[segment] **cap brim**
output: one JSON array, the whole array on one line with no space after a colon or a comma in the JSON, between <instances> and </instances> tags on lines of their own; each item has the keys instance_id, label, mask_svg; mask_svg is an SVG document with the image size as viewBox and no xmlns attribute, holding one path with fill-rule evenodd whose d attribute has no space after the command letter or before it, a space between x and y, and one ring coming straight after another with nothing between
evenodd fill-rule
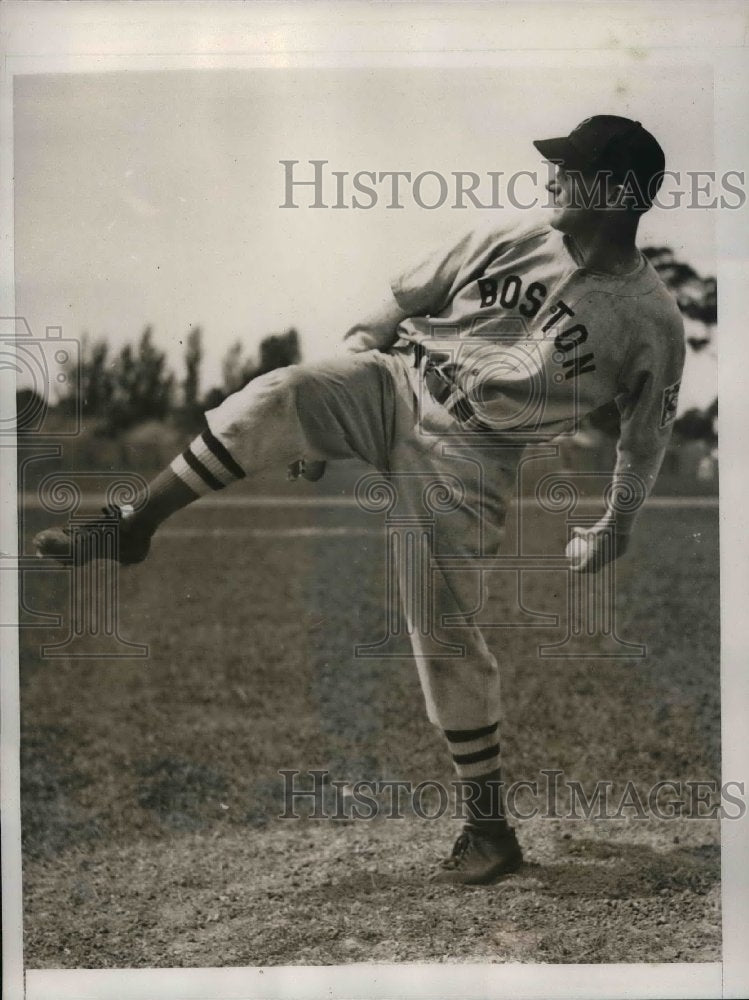
<instances>
[{"instance_id":1,"label":"cap brim","mask_svg":"<svg viewBox=\"0 0 749 1000\"><path fill-rule=\"evenodd\" d=\"M572 167L580 167L580 157L568 137L553 138L533 141L535 147L546 160Z\"/></svg>"}]
</instances>

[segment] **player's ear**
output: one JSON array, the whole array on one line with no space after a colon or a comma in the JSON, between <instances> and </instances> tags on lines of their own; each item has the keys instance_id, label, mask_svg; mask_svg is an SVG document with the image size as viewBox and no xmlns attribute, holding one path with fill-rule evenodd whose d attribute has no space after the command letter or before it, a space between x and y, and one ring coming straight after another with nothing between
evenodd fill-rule
<instances>
[{"instance_id":1,"label":"player's ear","mask_svg":"<svg viewBox=\"0 0 749 1000\"><path fill-rule=\"evenodd\" d=\"M630 212L646 210L647 206L637 178L630 171L621 182L610 180L608 185L607 200L609 207L626 210Z\"/></svg>"},{"instance_id":2,"label":"player's ear","mask_svg":"<svg viewBox=\"0 0 749 1000\"><path fill-rule=\"evenodd\" d=\"M606 195L606 203L608 208L619 209L626 209L628 206L628 193L624 184L609 180Z\"/></svg>"}]
</instances>

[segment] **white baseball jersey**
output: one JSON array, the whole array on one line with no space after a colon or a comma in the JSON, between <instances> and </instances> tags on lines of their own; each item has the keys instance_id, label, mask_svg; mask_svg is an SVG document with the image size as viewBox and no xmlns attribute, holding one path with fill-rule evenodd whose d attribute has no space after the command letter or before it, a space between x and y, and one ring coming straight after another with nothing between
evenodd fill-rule
<instances>
[{"instance_id":1,"label":"white baseball jersey","mask_svg":"<svg viewBox=\"0 0 749 1000\"><path fill-rule=\"evenodd\" d=\"M440 363L481 422L499 431L544 441L573 428L585 414L615 399L622 417L616 471L638 473L649 490L659 469L674 419L685 351L682 319L675 301L644 255L634 271L621 276L595 272L581 264L568 237L543 222L523 222L513 227L473 232L407 270L392 282L392 291L400 307L412 317L401 323L393 350L410 350L415 341Z\"/></svg>"}]
</instances>

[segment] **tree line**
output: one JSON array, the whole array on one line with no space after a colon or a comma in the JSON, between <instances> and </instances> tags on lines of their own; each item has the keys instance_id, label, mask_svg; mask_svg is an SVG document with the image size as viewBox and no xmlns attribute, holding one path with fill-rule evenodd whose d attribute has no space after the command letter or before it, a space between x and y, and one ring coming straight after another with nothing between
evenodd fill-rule
<instances>
[{"instance_id":1,"label":"tree line","mask_svg":"<svg viewBox=\"0 0 749 1000\"><path fill-rule=\"evenodd\" d=\"M248 357L240 340L235 341L226 351L221 363L222 383L202 392L203 332L199 326L191 327L184 340L183 367L179 376L171 370L165 353L154 344L152 327L145 328L135 344L128 343L115 352L106 340L84 336L81 341L77 377L68 379L68 390L55 402L54 411L63 419L80 413L85 424L102 434L112 436L148 421L168 421L185 430L192 430L201 424L203 411L217 406L228 396L258 376L275 369L298 363L301 357L298 333L294 328L263 338L256 360ZM29 405L29 395L34 390L19 390L18 413L34 411Z\"/></svg>"}]
</instances>

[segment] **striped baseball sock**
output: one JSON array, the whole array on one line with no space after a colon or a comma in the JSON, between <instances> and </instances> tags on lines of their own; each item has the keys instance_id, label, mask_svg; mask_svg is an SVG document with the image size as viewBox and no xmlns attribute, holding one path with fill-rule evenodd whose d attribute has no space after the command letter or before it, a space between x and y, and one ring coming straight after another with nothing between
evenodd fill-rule
<instances>
[{"instance_id":1,"label":"striped baseball sock","mask_svg":"<svg viewBox=\"0 0 749 1000\"><path fill-rule=\"evenodd\" d=\"M444 731L458 777L462 779L474 779L499 767L500 763L500 749L498 739L498 722L490 725L470 730L448 730Z\"/></svg>"},{"instance_id":2,"label":"striped baseball sock","mask_svg":"<svg viewBox=\"0 0 749 1000\"><path fill-rule=\"evenodd\" d=\"M148 485L145 502L135 515L139 525L151 532L168 517L202 496L224 488L245 477L245 472L225 447L207 428Z\"/></svg>"},{"instance_id":3,"label":"striped baseball sock","mask_svg":"<svg viewBox=\"0 0 749 1000\"><path fill-rule=\"evenodd\" d=\"M506 834L508 829L505 817L501 784L500 749L498 738L498 723L470 730L444 730L456 772L463 786L461 797L468 815L467 825L488 834L500 836Z\"/></svg>"}]
</instances>

